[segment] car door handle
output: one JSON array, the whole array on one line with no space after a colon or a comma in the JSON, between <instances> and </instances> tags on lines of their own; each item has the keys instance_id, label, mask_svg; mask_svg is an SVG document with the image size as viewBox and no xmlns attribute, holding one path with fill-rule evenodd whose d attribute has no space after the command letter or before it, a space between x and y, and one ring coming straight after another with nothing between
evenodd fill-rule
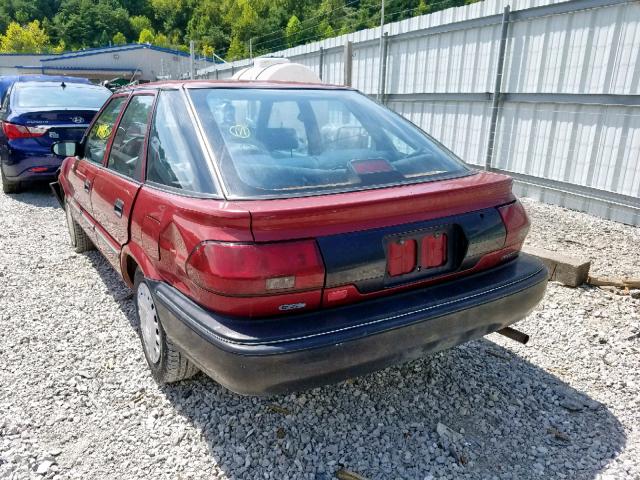
<instances>
[{"instance_id":1,"label":"car door handle","mask_svg":"<svg viewBox=\"0 0 640 480\"><path fill-rule=\"evenodd\" d=\"M89 180L85 179L84 182L84 188L85 192L89 193L91 188L91 182Z\"/></svg>"},{"instance_id":2,"label":"car door handle","mask_svg":"<svg viewBox=\"0 0 640 480\"><path fill-rule=\"evenodd\" d=\"M114 211L117 217L120 218L123 216L124 203L121 199L117 199L114 204Z\"/></svg>"}]
</instances>

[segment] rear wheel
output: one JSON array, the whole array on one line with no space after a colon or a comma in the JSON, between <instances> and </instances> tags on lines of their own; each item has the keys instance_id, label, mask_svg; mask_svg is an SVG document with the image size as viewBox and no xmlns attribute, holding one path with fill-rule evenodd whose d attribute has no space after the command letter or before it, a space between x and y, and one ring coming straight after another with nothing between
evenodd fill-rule
<instances>
[{"instance_id":1,"label":"rear wheel","mask_svg":"<svg viewBox=\"0 0 640 480\"><path fill-rule=\"evenodd\" d=\"M139 331L145 357L154 378L161 384L171 383L190 378L199 372L197 368L167 337L163 328L150 290L140 269L135 272L134 286L136 307L139 323Z\"/></svg>"},{"instance_id":2,"label":"rear wheel","mask_svg":"<svg viewBox=\"0 0 640 480\"><path fill-rule=\"evenodd\" d=\"M70 208L69 202L65 198L65 211L66 219L71 245L77 253L80 253L91 250L95 248L91 240L79 224L73 219Z\"/></svg>"},{"instance_id":3,"label":"rear wheel","mask_svg":"<svg viewBox=\"0 0 640 480\"><path fill-rule=\"evenodd\" d=\"M14 182L7 179L0 163L0 174L2 186L2 189L5 194L18 193L21 191L21 186L19 182Z\"/></svg>"}]
</instances>

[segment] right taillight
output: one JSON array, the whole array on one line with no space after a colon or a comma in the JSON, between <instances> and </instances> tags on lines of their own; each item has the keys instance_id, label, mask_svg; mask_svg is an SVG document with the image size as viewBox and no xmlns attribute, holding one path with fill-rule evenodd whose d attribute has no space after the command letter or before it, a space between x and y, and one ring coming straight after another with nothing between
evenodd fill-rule
<instances>
[{"instance_id":1,"label":"right taillight","mask_svg":"<svg viewBox=\"0 0 640 480\"><path fill-rule=\"evenodd\" d=\"M32 127L5 122L1 122L3 131L8 140L12 140L24 138L30 138L43 136L49 129L45 127Z\"/></svg>"},{"instance_id":2,"label":"right taillight","mask_svg":"<svg viewBox=\"0 0 640 480\"><path fill-rule=\"evenodd\" d=\"M200 287L208 291L228 296L245 296L278 294L303 291L322 288L324 284L324 265L315 241L310 240L262 244L247 244L211 241L204 242L198 245L191 254L187 262L187 272L190 279Z\"/></svg>"},{"instance_id":3,"label":"right taillight","mask_svg":"<svg viewBox=\"0 0 640 480\"><path fill-rule=\"evenodd\" d=\"M506 235L504 247L515 247L519 248L523 242L529 230L530 222L523 205L517 200L509 204L497 208L501 216L506 229Z\"/></svg>"}]
</instances>

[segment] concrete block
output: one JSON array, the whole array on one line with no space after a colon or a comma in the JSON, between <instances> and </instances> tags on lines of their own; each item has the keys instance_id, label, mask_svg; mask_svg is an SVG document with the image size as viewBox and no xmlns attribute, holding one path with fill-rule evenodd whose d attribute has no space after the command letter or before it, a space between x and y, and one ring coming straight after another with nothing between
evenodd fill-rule
<instances>
[{"instance_id":1,"label":"concrete block","mask_svg":"<svg viewBox=\"0 0 640 480\"><path fill-rule=\"evenodd\" d=\"M549 280L557 281L565 285L572 287L576 287L581 285L587 281L591 263L589 259L570 256L557 252L535 247L525 246L523 252L537 257L546 265L549 272Z\"/></svg>"}]
</instances>

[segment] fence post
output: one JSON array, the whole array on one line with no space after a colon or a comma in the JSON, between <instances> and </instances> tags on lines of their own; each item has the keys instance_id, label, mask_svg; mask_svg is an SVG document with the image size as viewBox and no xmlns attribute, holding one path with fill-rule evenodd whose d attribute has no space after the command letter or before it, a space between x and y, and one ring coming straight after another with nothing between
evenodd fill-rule
<instances>
[{"instance_id":1,"label":"fence post","mask_svg":"<svg viewBox=\"0 0 640 480\"><path fill-rule=\"evenodd\" d=\"M344 86L351 86L352 82L352 65L353 49L351 41L347 41L344 46Z\"/></svg>"},{"instance_id":2,"label":"fence post","mask_svg":"<svg viewBox=\"0 0 640 480\"><path fill-rule=\"evenodd\" d=\"M388 32L384 32L382 39L382 45L380 62L380 73L378 95L378 101L384 104L385 102L386 87L387 73L388 49L388 45L389 41Z\"/></svg>"},{"instance_id":3,"label":"fence post","mask_svg":"<svg viewBox=\"0 0 640 480\"><path fill-rule=\"evenodd\" d=\"M494 151L495 136L497 127L498 115L498 111L501 94L501 87L503 75L504 60L508 33L510 10L510 6L506 5L503 12L501 34L498 58L492 103L491 120L489 132L488 144L485 165L485 170L492 169L492 162L494 155Z\"/></svg>"},{"instance_id":4,"label":"fence post","mask_svg":"<svg viewBox=\"0 0 640 480\"><path fill-rule=\"evenodd\" d=\"M320 47L319 54L319 76L320 80L323 80L323 73L324 53L324 48L322 47Z\"/></svg>"}]
</instances>

